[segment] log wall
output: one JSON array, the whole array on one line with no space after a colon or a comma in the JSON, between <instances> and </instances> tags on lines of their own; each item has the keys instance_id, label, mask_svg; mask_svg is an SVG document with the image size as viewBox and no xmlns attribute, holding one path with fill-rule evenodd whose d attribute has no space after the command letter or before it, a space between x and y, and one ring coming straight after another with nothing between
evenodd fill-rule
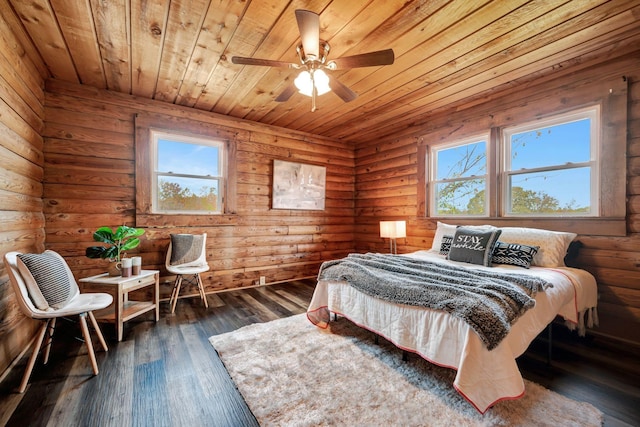
<instances>
[{"instance_id":1,"label":"log wall","mask_svg":"<svg viewBox=\"0 0 640 427\"><path fill-rule=\"evenodd\" d=\"M237 213L230 222L228 216L198 218L191 223L176 227L166 218L147 228L139 252L143 257L145 267L163 270L163 296L167 296L169 277L162 266L170 232L208 232L208 256L212 270L203 277L208 292L254 285L260 275L272 283L316 275L320 262L356 251L388 251L388 243L379 238L378 221L382 219L407 219L409 237L398 242L400 253L430 247L436 220L418 216L420 158L418 153L427 135L442 140L453 130L486 118L487 107L496 112L495 126L529 95L546 92L560 103L567 102L559 93L565 85L578 81L596 81L624 75L628 80L628 114L626 236L606 236L581 233L578 239L584 243L577 264L593 273L598 278L600 297L600 334L640 345L640 137L640 59L637 52L599 64L571 64L551 78L515 83L511 91L487 94L486 98L464 105L435 111L394 138L356 147L355 151L338 141L129 96L55 81L44 82L48 72L26 35L14 29L21 27L5 2L0 2L0 256L11 250L39 252L48 247L63 254L78 278L105 271L104 263L84 257L85 247L92 245L91 234L98 226L136 225L135 207L134 116L138 113L158 114L200 121L238 134ZM327 166L327 208L320 212L270 209L273 159L303 162ZM0 373L4 372L33 336L34 323L20 314L9 286L4 263L0 259Z\"/></svg>"},{"instance_id":2,"label":"log wall","mask_svg":"<svg viewBox=\"0 0 640 427\"><path fill-rule=\"evenodd\" d=\"M43 251L45 238L45 223L42 210L43 148L42 132L44 125L44 68L34 51L23 48L24 34L11 32L9 28L15 26L14 15L6 12L7 6L3 2L0 6L0 376L31 339L37 324L23 315L18 308L8 277L3 257L5 253L12 250L29 251Z\"/></svg>"},{"instance_id":3,"label":"log wall","mask_svg":"<svg viewBox=\"0 0 640 427\"><path fill-rule=\"evenodd\" d=\"M545 108L570 108L588 98L606 82L620 83L624 77L627 81L627 177L626 230L602 236L602 230L571 224L581 229L578 238L585 246L580 250L577 266L592 272L598 281L600 300L599 304L600 326L593 333L640 345L640 55L636 52L603 63L575 65L568 70L560 70L552 77L518 86L498 94L489 94L484 99L452 109L435 112L394 138L356 147L356 246L357 251L388 251L388 247L379 240L379 220L407 219L407 238L398 240L398 252L405 252L430 248L437 221L420 215L419 202L424 199L424 189L419 185L420 177L424 173L421 146L457 138L466 131L509 125L515 120L529 121L540 113L540 105L529 103L529 99L538 98ZM543 228L563 229L568 222L546 222ZM515 225L504 220L485 221L497 225Z\"/></svg>"},{"instance_id":4,"label":"log wall","mask_svg":"<svg viewBox=\"0 0 640 427\"><path fill-rule=\"evenodd\" d=\"M267 284L314 276L323 260L341 256L353 250L354 196L354 152L340 142L311 135L229 118L161 102L146 100L117 93L49 80L46 86L44 141L44 211L46 223L46 248L62 253L78 278L105 272L106 261L85 258L85 247L93 245L92 232L100 226L136 225L135 188L134 118L136 114L153 114L216 126L227 133L234 133L237 145L237 172L236 215L191 216L177 226L170 216L151 216L140 246L135 252L143 257L143 268L161 270L161 295L167 298L173 278L163 268L170 233L207 233L207 255L211 270L201 275L207 292L252 286L264 275ZM312 211L271 209L273 159L327 166L325 211ZM187 288L184 294L195 294L196 290Z\"/></svg>"}]
</instances>

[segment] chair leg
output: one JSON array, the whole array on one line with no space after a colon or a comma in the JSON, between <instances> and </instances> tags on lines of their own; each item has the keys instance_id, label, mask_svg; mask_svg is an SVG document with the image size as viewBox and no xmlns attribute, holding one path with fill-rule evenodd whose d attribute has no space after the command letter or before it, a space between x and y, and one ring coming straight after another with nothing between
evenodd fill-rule
<instances>
[{"instance_id":1,"label":"chair leg","mask_svg":"<svg viewBox=\"0 0 640 427\"><path fill-rule=\"evenodd\" d=\"M200 292L201 298L204 302L205 308L208 308L208 303L206 295L204 290L204 286L201 279L200 274L196 274L196 277L198 288Z\"/></svg>"},{"instance_id":2,"label":"chair leg","mask_svg":"<svg viewBox=\"0 0 640 427\"><path fill-rule=\"evenodd\" d=\"M89 356L93 369L94 375L98 375L99 372L95 355L92 342L88 328L86 320L86 312L79 315L82 332L87 348Z\"/></svg>"},{"instance_id":3,"label":"chair leg","mask_svg":"<svg viewBox=\"0 0 640 427\"><path fill-rule=\"evenodd\" d=\"M88 312L89 317L92 323L94 329L103 348L105 352L108 352L108 348L105 340L100 329L93 313L92 312Z\"/></svg>"},{"instance_id":4,"label":"chair leg","mask_svg":"<svg viewBox=\"0 0 640 427\"><path fill-rule=\"evenodd\" d=\"M178 296L176 294L180 276L176 276L172 290L169 302L169 306L172 307L173 307L173 303L174 299Z\"/></svg>"},{"instance_id":5,"label":"chair leg","mask_svg":"<svg viewBox=\"0 0 640 427\"><path fill-rule=\"evenodd\" d=\"M47 329L47 336L46 341L44 345L44 350L43 363L47 365L49 357L53 339L53 335L55 330L56 322L57 318L53 318L49 323L49 327Z\"/></svg>"},{"instance_id":6,"label":"chair leg","mask_svg":"<svg viewBox=\"0 0 640 427\"><path fill-rule=\"evenodd\" d=\"M19 393L23 393L25 390L28 383L29 378L32 372L36 360L44 339L47 330L52 319L48 319L41 326L37 336L33 351L30 357L24 374L21 383L19 387Z\"/></svg>"},{"instance_id":7,"label":"chair leg","mask_svg":"<svg viewBox=\"0 0 640 427\"><path fill-rule=\"evenodd\" d=\"M179 295L180 290L182 281L182 275L178 275L176 279L176 282L174 286L174 292L172 296L171 305L171 313L173 314L175 311L175 309Z\"/></svg>"},{"instance_id":8,"label":"chair leg","mask_svg":"<svg viewBox=\"0 0 640 427\"><path fill-rule=\"evenodd\" d=\"M178 284L179 278L181 276L176 276L172 290L169 302L170 302L170 306L172 305L173 301L176 296L176 292Z\"/></svg>"}]
</instances>

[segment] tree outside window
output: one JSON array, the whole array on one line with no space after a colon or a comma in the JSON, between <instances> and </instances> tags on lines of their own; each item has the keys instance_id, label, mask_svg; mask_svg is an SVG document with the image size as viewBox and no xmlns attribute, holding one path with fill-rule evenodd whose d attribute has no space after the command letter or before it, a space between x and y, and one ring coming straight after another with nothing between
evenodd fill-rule
<instances>
[{"instance_id":1,"label":"tree outside window","mask_svg":"<svg viewBox=\"0 0 640 427\"><path fill-rule=\"evenodd\" d=\"M503 202L502 211L503 216L594 216L598 214L598 171L597 158L598 108L592 108L556 116L530 124L505 129L503 142L499 151L504 161L499 162L503 185L500 189ZM488 216L488 199L487 150L499 146L498 142L481 137L432 148L431 153L431 216Z\"/></svg>"},{"instance_id":2,"label":"tree outside window","mask_svg":"<svg viewBox=\"0 0 640 427\"><path fill-rule=\"evenodd\" d=\"M464 215L473 216L483 216L487 214L486 192L487 180L487 138L477 138L470 141L465 141L440 148L432 149L432 181L434 190L432 208L432 216Z\"/></svg>"},{"instance_id":3,"label":"tree outside window","mask_svg":"<svg viewBox=\"0 0 640 427\"><path fill-rule=\"evenodd\" d=\"M596 108L560 115L532 124L504 129L504 186L505 202L503 209L505 215L557 215L580 216L597 215L598 208L597 184L598 180L597 155L598 116Z\"/></svg>"}]
</instances>

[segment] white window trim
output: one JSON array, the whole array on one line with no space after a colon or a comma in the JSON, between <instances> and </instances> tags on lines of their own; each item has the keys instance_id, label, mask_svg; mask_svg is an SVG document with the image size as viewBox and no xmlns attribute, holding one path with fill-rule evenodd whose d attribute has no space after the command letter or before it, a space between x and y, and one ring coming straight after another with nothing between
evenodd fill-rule
<instances>
[{"instance_id":1,"label":"white window trim","mask_svg":"<svg viewBox=\"0 0 640 427\"><path fill-rule=\"evenodd\" d=\"M491 167L490 163L491 147L490 132L478 134L454 141L433 146L428 152L428 181L429 185L428 189L429 211L430 216L435 217L470 218L484 217L488 216L490 209L489 203L491 199L490 173ZM448 181L456 181L469 179L479 179L484 178L486 183L485 192L485 215L468 215L464 214L456 215L440 215L436 214L436 185ZM449 180L436 180L437 168L437 157L436 152L463 145L485 141L486 147L486 171L485 175L476 175L468 177Z\"/></svg>"},{"instance_id":2,"label":"white window trim","mask_svg":"<svg viewBox=\"0 0 640 427\"><path fill-rule=\"evenodd\" d=\"M588 107L554 115L538 120L503 128L498 150L501 155L498 173L501 184L499 189L503 197L499 207L502 217L542 217L549 216L554 217L563 216L575 218L586 217L600 217L600 163L600 142L601 130L600 125L601 110L600 105L593 105ZM591 170L590 190L591 206L590 212L579 214L567 214L561 215L557 213L549 214L519 214L509 213L507 209L510 203L509 176L521 173L512 170L510 165L511 153L509 139L514 134L581 120L587 118L591 120L591 134L590 147L591 159L587 162L575 163L565 167L556 167L550 168L546 167L527 169L527 172L542 170L557 170L589 166Z\"/></svg>"},{"instance_id":3,"label":"white window trim","mask_svg":"<svg viewBox=\"0 0 640 427\"><path fill-rule=\"evenodd\" d=\"M524 102L522 96L491 99L495 104L495 114L487 113L487 109L452 112L444 116L434 117L433 121L418 138L417 193L416 219L426 227L435 226L435 220L447 221L453 218L459 225L481 225L489 223L499 227L511 226L541 228L599 236L628 236L627 169L626 153L628 145L628 77L615 75L608 78L589 81L572 79L561 87L557 81L551 81L536 88L535 95ZM595 217L567 217L563 216L527 217L503 217L500 211L501 201L499 192L492 195L489 218L460 218L448 216L436 217L430 215L430 192L431 188L427 171L431 147L453 137L466 136L490 127L492 140L498 140L504 127L557 115L565 111L573 111L596 105L600 106L599 161L599 215ZM491 177L494 190L501 188L500 176L496 174L501 157L495 151L490 163L494 172ZM531 91L527 89L522 95L531 95ZM557 98L562 92L562 99Z\"/></svg>"},{"instance_id":4,"label":"white window trim","mask_svg":"<svg viewBox=\"0 0 640 427\"><path fill-rule=\"evenodd\" d=\"M152 200L151 209L153 214L174 215L180 214L207 215L222 215L225 211L225 204L226 172L227 168L226 161L227 156L225 141L214 139L189 136L176 132L163 131L150 129L151 143L150 151L152 162L152 168L150 168L152 188ZM158 170L158 139L165 139L197 145L202 145L216 147L219 149L218 167L219 175L214 177L206 177L218 181L218 187L219 209L215 211L191 210L162 210L158 209L158 177L162 172ZM174 176L197 178L206 178L200 175L175 174Z\"/></svg>"}]
</instances>

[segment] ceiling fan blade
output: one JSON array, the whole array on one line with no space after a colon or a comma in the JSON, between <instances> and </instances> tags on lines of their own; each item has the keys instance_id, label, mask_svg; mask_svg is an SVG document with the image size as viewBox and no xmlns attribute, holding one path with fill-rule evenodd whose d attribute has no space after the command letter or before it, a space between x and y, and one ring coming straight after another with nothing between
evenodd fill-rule
<instances>
[{"instance_id":1,"label":"ceiling fan blade","mask_svg":"<svg viewBox=\"0 0 640 427\"><path fill-rule=\"evenodd\" d=\"M275 100L277 102L284 102L290 99L290 98L297 90L296 86L292 83L291 82L284 90Z\"/></svg>"},{"instance_id":2,"label":"ceiling fan blade","mask_svg":"<svg viewBox=\"0 0 640 427\"><path fill-rule=\"evenodd\" d=\"M306 10L299 9L295 11L296 19L298 24L301 40L305 55L312 55L316 58L319 58L319 46L320 26L319 17L316 13Z\"/></svg>"},{"instance_id":3,"label":"ceiling fan blade","mask_svg":"<svg viewBox=\"0 0 640 427\"><path fill-rule=\"evenodd\" d=\"M345 85L340 82L334 78L330 78L329 85L333 92L338 96L345 102L349 102L355 100L358 95Z\"/></svg>"},{"instance_id":4,"label":"ceiling fan blade","mask_svg":"<svg viewBox=\"0 0 640 427\"><path fill-rule=\"evenodd\" d=\"M234 56L231 59L232 63L236 64L249 65L268 66L275 67L296 68L295 64L293 64L288 62L272 60L255 58L250 58Z\"/></svg>"},{"instance_id":5,"label":"ceiling fan blade","mask_svg":"<svg viewBox=\"0 0 640 427\"><path fill-rule=\"evenodd\" d=\"M328 61L327 67L334 70L341 69L375 66L386 65L391 65L394 61L394 53L392 49L383 50L333 59L335 60Z\"/></svg>"}]
</instances>

